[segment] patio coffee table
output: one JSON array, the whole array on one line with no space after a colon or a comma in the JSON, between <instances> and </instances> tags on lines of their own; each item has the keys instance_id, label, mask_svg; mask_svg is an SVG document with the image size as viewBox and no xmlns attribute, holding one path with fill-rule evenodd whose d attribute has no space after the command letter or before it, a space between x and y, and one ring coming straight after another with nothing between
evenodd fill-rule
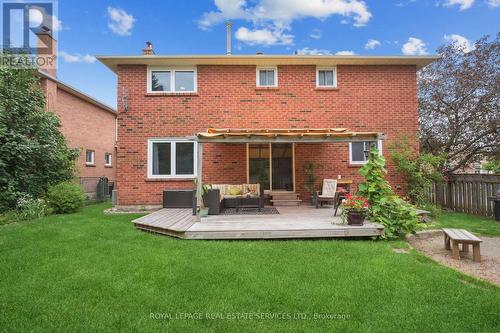
<instances>
[{"instance_id":1,"label":"patio coffee table","mask_svg":"<svg viewBox=\"0 0 500 333\"><path fill-rule=\"evenodd\" d=\"M260 198L258 197L242 197L244 198L239 198L236 208L237 213L240 209L251 208L257 208L259 212L260 210L261 212L260 203Z\"/></svg>"}]
</instances>

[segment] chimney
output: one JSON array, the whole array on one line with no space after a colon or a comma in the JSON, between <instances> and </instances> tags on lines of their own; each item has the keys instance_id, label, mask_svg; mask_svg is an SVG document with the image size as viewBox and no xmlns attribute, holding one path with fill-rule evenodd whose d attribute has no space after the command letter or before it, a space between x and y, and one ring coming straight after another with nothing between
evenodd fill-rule
<instances>
[{"instance_id":1,"label":"chimney","mask_svg":"<svg viewBox=\"0 0 500 333\"><path fill-rule=\"evenodd\" d=\"M227 21L226 24L226 32L227 36L226 37L227 41L226 46L226 55L231 55L232 53L231 47L232 23L229 21Z\"/></svg>"},{"instance_id":2,"label":"chimney","mask_svg":"<svg viewBox=\"0 0 500 333\"><path fill-rule=\"evenodd\" d=\"M146 43L146 47L142 50L144 56L145 55L154 55L154 53L153 46L151 42L147 41Z\"/></svg>"},{"instance_id":3,"label":"chimney","mask_svg":"<svg viewBox=\"0 0 500 333\"><path fill-rule=\"evenodd\" d=\"M51 76L56 77L57 73L57 59L56 55L57 45L57 41L54 39L52 31L46 26L42 26L39 32L36 33L37 37L38 37L37 42L37 60L36 62L40 70L50 75Z\"/></svg>"}]
</instances>

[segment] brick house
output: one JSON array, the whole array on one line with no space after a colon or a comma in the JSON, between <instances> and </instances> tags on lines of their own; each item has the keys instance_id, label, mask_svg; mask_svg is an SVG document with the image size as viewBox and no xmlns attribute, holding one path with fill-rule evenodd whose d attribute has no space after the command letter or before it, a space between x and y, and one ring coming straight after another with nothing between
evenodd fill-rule
<instances>
[{"instance_id":1,"label":"brick house","mask_svg":"<svg viewBox=\"0 0 500 333\"><path fill-rule=\"evenodd\" d=\"M76 163L77 174L87 195L93 196L96 189L98 177L106 176L113 183L116 178L115 146L116 140L116 122L117 114L116 110L61 81L57 77L56 67L49 68L40 68L38 73L42 90L46 98L46 109L57 114L61 122L61 132L65 137L69 148L80 148L80 155ZM52 54L55 54L56 43L49 32L38 33L40 40L46 43L48 38L53 48Z\"/></svg>"},{"instance_id":2,"label":"brick house","mask_svg":"<svg viewBox=\"0 0 500 333\"><path fill-rule=\"evenodd\" d=\"M387 157L392 143L406 135L418 150L417 79L416 72L437 58L433 56L315 56L293 55L218 55L166 56L154 55L150 47L140 56L98 56L99 60L118 75L118 101L117 184L119 205L159 205L162 201L162 190L169 188L192 188L193 177L202 176L203 183L223 184L262 183L268 193L283 191L295 191L306 202L309 195L304 186L306 180L305 166L309 161L321 166L316 169L319 190L322 178L352 178L355 187L361 179L357 171L366 161L366 150L375 144ZM388 163L388 179L399 192L405 191L405 182ZM270 135L257 134L255 129L283 129ZM228 133L239 133L234 137L217 130L206 133L208 128L224 129ZM330 129L331 134L314 135L321 129Z\"/></svg>"}]
</instances>

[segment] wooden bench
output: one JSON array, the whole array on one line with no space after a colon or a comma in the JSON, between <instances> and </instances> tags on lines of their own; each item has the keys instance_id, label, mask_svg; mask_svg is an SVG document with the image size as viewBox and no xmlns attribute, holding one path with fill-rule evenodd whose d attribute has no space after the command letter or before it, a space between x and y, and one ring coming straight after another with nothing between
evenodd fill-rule
<instances>
[{"instance_id":1,"label":"wooden bench","mask_svg":"<svg viewBox=\"0 0 500 333\"><path fill-rule=\"evenodd\" d=\"M453 229L443 228L445 248L448 250L452 249L452 259L460 259L459 252L459 244L462 244L462 252L469 253L469 244L472 244L473 250L473 260L480 263L480 243L483 241L468 231L463 229Z\"/></svg>"}]
</instances>

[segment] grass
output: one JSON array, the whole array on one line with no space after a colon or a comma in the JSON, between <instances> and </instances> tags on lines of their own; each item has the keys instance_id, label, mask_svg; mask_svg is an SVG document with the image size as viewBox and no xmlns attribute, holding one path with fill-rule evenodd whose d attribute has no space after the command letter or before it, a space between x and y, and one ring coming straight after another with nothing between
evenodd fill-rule
<instances>
[{"instance_id":1,"label":"grass","mask_svg":"<svg viewBox=\"0 0 500 333\"><path fill-rule=\"evenodd\" d=\"M488 236L500 236L500 222L496 221L492 218L488 218L460 213L450 212L443 212L440 217L438 223L431 224L431 228L456 228L465 229L473 233Z\"/></svg>"},{"instance_id":2,"label":"grass","mask_svg":"<svg viewBox=\"0 0 500 333\"><path fill-rule=\"evenodd\" d=\"M79 214L52 216L26 223L14 223L0 227L0 328L4 331L95 331L99 330L150 331L168 330L182 332L205 331L332 331L415 332L432 331L500 331L500 288L477 280L442 266L411 250L407 253L395 253L392 248L406 248L405 242L329 240L279 241L187 241L135 231L130 221L135 215L104 216L102 212L107 203L85 207Z\"/></svg>"}]
</instances>

